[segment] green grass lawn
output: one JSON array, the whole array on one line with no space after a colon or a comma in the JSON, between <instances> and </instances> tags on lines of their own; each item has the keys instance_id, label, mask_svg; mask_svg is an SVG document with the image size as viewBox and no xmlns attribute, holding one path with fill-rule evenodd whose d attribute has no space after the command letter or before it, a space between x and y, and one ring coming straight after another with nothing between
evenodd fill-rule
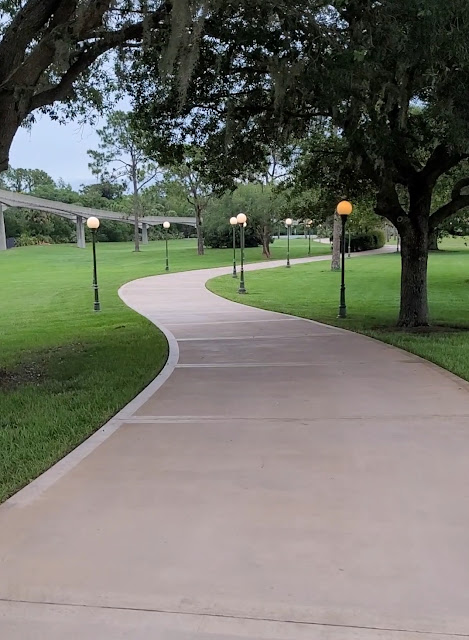
<instances>
[{"instance_id":1,"label":"green grass lawn","mask_svg":"<svg viewBox=\"0 0 469 640\"><path fill-rule=\"evenodd\" d=\"M164 242L154 242L142 247L142 253L133 253L131 244L98 244L99 279L102 313L93 313L93 294L91 286L91 248L80 250L73 246L46 246L21 248L0 253L0 289L2 302L1 323L0 378L0 502L57 461L109 419L155 377L167 360L166 340L155 327L125 306L116 294L121 285L134 279L164 272ZM171 271L206 268L231 264L232 250L208 250L205 256L197 257L195 240L170 241ZM291 248L292 257L304 257L307 252L307 241L296 239ZM274 242L273 258L284 257L285 240ZM261 249L246 249L247 261L262 260ZM329 248L314 243L314 254L327 253Z\"/></svg>"},{"instance_id":2,"label":"green grass lawn","mask_svg":"<svg viewBox=\"0 0 469 640\"><path fill-rule=\"evenodd\" d=\"M429 293L432 327L429 331L404 332L395 328L399 306L400 257L396 254L355 258L347 261L347 292L348 318L342 321L337 318L339 299L340 273L331 273L329 263L321 262L294 266L289 270L284 268L248 273L246 277L247 296L240 298L231 278L221 277L207 283L210 290L227 298L258 307L311 319L361 332L417 354L469 380L469 252L462 241L450 241L442 243L451 250L431 254L429 266Z\"/></svg>"}]
</instances>

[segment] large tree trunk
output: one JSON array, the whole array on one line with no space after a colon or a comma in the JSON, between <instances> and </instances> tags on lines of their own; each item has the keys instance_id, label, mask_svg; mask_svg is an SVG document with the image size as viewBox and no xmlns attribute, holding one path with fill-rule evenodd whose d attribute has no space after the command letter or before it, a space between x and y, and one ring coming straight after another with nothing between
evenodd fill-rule
<instances>
[{"instance_id":1,"label":"large tree trunk","mask_svg":"<svg viewBox=\"0 0 469 640\"><path fill-rule=\"evenodd\" d=\"M202 219L202 212L200 208L196 206L196 227L197 235L198 255L204 255L204 239Z\"/></svg>"},{"instance_id":2,"label":"large tree trunk","mask_svg":"<svg viewBox=\"0 0 469 640\"><path fill-rule=\"evenodd\" d=\"M261 239L262 245L262 250L263 256L269 259L271 258L270 245L271 234L271 230L269 226L264 225L262 229Z\"/></svg>"},{"instance_id":3,"label":"large tree trunk","mask_svg":"<svg viewBox=\"0 0 469 640\"><path fill-rule=\"evenodd\" d=\"M341 231L342 231L340 218L336 212L334 215L333 238L333 247L332 252L331 271L339 271L341 267L340 260L341 236Z\"/></svg>"},{"instance_id":4,"label":"large tree trunk","mask_svg":"<svg viewBox=\"0 0 469 640\"><path fill-rule=\"evenodd\" d=\"M429 250L432 251L437 251L439 250L438 241L438 231L434 231L430 233L429 238Z\"/></svg>"},{"instance_id":5,"label":"large tree trunk","mask_svg":"<svg viewBox=\"0 0 469 640\"><path fill-rule=\"evenodd\" d=\"M413 222L409 222L400 229L401 241L401 261L402 265L401 278L401 288L400 311L398 326L410 328L428 325L427 273L429 236L428 223L428 213L421 212L417 219L413 218Z\"/></svg>"}]
</instances>

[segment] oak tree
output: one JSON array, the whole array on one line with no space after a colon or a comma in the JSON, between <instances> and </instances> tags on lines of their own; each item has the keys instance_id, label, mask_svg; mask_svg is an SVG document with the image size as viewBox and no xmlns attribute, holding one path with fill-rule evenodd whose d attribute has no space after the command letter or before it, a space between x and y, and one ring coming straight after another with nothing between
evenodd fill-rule
<instances>
[{"instance_id":1,"label":"oak tree","mask_svg":"<svg viewBox=\"0 0 469 640\"><path fill-rule=\"evenodd\" d=\"M428 324L427 266L430 238L444 221L469 205L469 175L454 181L447 201L436 207L433 195L438 183L469 157L469 108L465 92L469 82L469 13L466 0L395 0L381 3L370 0L284 0L214 3L205 11L203 28L199 28L198 58L191 65L190 74L184 73L188 51L181 51L176 65L181 71L156 84L151 80L160 63L159 53L147 48L133 70L137 116L143 129L168 132L168 145L191 139L205 145L206 153L223 160L225 172L233 172L260 161L266 145L308 135L318 127L333 128L347 144L341 167L342 174L354 174L373 185L376 213L396 225L402 238L402 260L400 325L410 327ZM349 193L335 193L337 199Z\"/></svg>"}]
</instances>

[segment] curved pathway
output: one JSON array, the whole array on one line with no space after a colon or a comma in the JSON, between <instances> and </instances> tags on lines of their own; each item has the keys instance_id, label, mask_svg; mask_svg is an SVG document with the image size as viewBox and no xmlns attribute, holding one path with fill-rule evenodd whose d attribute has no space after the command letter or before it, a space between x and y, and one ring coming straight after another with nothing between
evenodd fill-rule
<instances>
[{"instance_id":1,"label":"curved pathway","mask_svg":"<svg viewBox=\"0 0 469 640\"><path fill-rule=\"evenodd\" d=\"M0 508L0 638L7 640L121 640L236 640L245 639L294 640L441 640L469 636L469 398L468 385L413 356L361 336L311 322L243 306L218 298L204 288L206 280L228 270L214 269L148 278L125 285L120 294L127 304L171 332L172 355L163 376L87 443Z\"/></svg>"}]
</instances>

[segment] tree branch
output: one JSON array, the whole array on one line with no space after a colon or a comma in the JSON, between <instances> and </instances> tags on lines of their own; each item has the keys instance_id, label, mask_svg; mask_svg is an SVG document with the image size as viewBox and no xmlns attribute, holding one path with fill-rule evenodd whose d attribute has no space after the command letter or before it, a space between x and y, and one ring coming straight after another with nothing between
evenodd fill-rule
<instances>
[{"instance_id":1,"label":"tree branch","mask_svg":"<svg viewBox=\"0 0 469 640\"><path fill-rule=\"evenodd\" d=\"M97 39L93 31L102 24L104 16L108 10L112 0L100 0L100 2L91 2L86 10L81 15L77 8L77 0L73 0L61 5L54 14L36 46L31 51L16 69L12 70L9 76L3 83L2 89L5 85L35 87L44 73L54 61L56 55L57 43L72 38L72 43L70 47L70 58L74 53L73 48L90 38Z\"/></svg>"},{"instance_id":2,"label":"tree branch","mask_svg":"<svg viewBox=\"0 0 469 640\"><path fill-rule=\"evenodd\" d=\"M454 186L452 192L452 197L451 201L441 207L432 214L430 218L430 230L433 231L437 229L446 219L455 214L462 209L469 207L469 194L463 194L462 191L467 188L469 188L469 176L458 181Z\"/></svg>"},{"instance_id":3,"label":"tree branch","mask_svg":"<svg viewBox=\"0 0 469 640\"><path fill-rule=\"evenodd\" d=\"M435 147L421 174L433 187L439 178L444 174L457 165L463 160L469 157L469 154L460 154L452 153L447 146L442 144Z\"/></svg>"},{"instance_id":4,"label":"tree branch","mask_svg":"<svg viewBox=\"0 0 469 640\"><path fill-rule=\"evenodd\" d=\"M127 162L120 158L115 158L108 160L108 164L110 164L114 162L118 162L122 164L126 167L130 169L132 169L133 165L132 163Z\"/></svg>"},{"instance_id":5,"label":"tree branch","mask_svg":"<svg viewBox=\"0 0 469 640\"><path fill-rule=\"evenodd\" d=\"M103 54L119 45L123 45L127 42L141 39L146 25L156 28L171 9L169 3L164 3L157 11L138 23L126 26L119 30L103 33L98 42L83 50L65 73L58 84L33 96L30 107L30 111L52 104L57 101L61 101L69 97L73 90L73 86L77 79Z\"/></svg>"},{"instance_id":6,"label":"tree branch","mask_svg":"<svg viewBox=\"0 0 469 640\"><path fill-rule=\"evenodd\" d=\"M396 227L400 225L399 218L407 218L407 215L400 203L396 188L391 179L388 179L383 182L382 186L377 195L377 203L375 208L375 212L378 216L386 218L392 222Z\"/></svg>"},{"instance_id":7,"label":"tree branch","mask_svg":"<svg viewBox=\"0 0 469 640\"><path fill-rule=\"evenodd\" d=\"M139 184L139 189L141 189L146 186L146 185L157 177L160 172L158 171L154 173L149 177Z\"/></svg>"},{"instance_id":8,"label":"tree branch","mask_svg":"<svg viewBox=\"0 0 469 640\"><path fill-rule=\"evenodd\" d=\"M18 12L6 29L2 39L0 41L0 79L3 79L6 72L10 73L11 67L16 68L18 62L22 60L25 52L32 39L38 34L54 13L55 14L60 8L69 5L68 0L29 0Z\"/></svg>"}]
</instances>

